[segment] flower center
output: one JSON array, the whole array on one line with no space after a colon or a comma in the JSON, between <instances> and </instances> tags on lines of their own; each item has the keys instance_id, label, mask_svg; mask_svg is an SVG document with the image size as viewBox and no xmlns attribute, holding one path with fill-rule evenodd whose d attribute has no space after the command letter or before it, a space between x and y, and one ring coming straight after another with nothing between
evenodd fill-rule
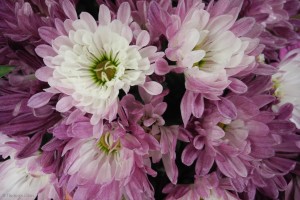
<instances>
[{"instance_id":1,"label":"flower center","mask_svg":"<svg viewBox=\"0 0 300 200\"><path fill-rule=\"evenodd\" d=\"M280 80L276 78L273 78L272 80L273 84L272 89L273 87L275 97L280 98L284 95L282 93L279 89L280 85Z\"/></svg>"},{"instance_id":2,"label":"flower center","mask_svg":"<svg viewBox=\"0 0 300 200\"><path fill-rule=\"evenodd\" d=\"M114 78L116 71L116 66L110 61L108 61L104 60L106 61L101 61L101 62L97 64L94 70L95 73L98 80L101 80L103 82L109 81Z\"/></svg>"},{"instance_id":3,"label":"flower center","mask_svg":"<svg viewBox=\"0 0 300 200\"><path fill-rule=\"evenodd\" d=\"M109 132L108 132L104 134L103 134L99 140L97 144L97 147L101 150L107 154L116 153L121 149L121 147L120 140L114 141L113 137L111 136Z\"/></svg>"},{"instance_id":4,"label":"flower center","mask_svg":"<svg viewBox=\"0 0 300 200\"><path fill-rule=\"evenodd\" d=\"M118 53L114 56L112 56L112 51L108 57L105 53L100 59L95 59L95 63L91 68L92 75L95 82L101 85L105 84L106 82L110 81L114 78L115 78L117 71L117 66L119 65L119 61L117 57Z\"/></svg>"},{"instance_id":5,"label":"flower center","mask_svg":"<svg viewBox=\"0 0 300 200\"><path fill-rule=\"evenodd\" d=\"M226 124L224 124L220 122L217 124L221 129L223 129L225 132L226 128L228 128L228 125Z\"/></svg>"},{"instance_id":6,"label":"flower center","mask_svg":"<svg viewBox=\"0 0 300 200\"><path fill-rule=\"evenodd\" d=\"M206 61L203 59L198 62L194 63L193 67L198 67L200 69L205 65Z\"/></svg>"}]
</instances>

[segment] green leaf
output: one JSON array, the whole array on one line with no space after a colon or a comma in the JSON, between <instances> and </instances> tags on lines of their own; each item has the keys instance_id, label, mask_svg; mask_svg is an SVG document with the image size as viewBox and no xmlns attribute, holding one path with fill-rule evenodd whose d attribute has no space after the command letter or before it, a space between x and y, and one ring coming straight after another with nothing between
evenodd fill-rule
<instances>
[{"instance_id":1,"label":"green leaf","mask_svg":"<svg viewBox=\"0 0 300 200\"><path fill-rule=\"evenodd\" d=\"M0 78L6 75L11 72L14 68L13 66L4 65L0 65Z\"/></svg>"}]
</instances>

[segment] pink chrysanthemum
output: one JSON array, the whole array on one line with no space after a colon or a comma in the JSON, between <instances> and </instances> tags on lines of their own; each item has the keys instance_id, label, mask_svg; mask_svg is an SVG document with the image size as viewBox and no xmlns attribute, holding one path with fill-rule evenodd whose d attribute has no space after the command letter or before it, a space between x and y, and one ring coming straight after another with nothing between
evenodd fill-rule
<instances>
[{"instance_id":1,"label":"pink chrysanthemum","mask_svg":"<svg viewBox=\"0 0 300 200\"><path fill-rule=\"evenodd\" d=\"M174 11L169 13L159 8L155 2L150 7L153 18L149 18L157 28L162 30L162 34L166 36L169 42L166 51L166 57L172 61L176 61L177 72L183 71L185 76L185 86L187 90L182 100L181 107L181 111L184 124L186 125L191 114L199 118L202 114L204 103L203 98L214 100L219 100L225 88L228 88L237 93L244 93L247 89L244 83L232 76L238 77L236 75L247 68L247 72L255 66L255 58L261 50L258 38L252 38L251 29L254 25L254 19L250 18L243 18L237 21L237 17L241 7L241 2L234 1L230 2L226 1L222 1L215 3L211 2L209 6L205 9L204 3L196 2L187 3L187 1L180 1ZM158 15L161 17L157 19L153 15ZM161 19L168 19L164 21Z\"/></svg>"},{"instance_id":2,"label":"pink chrysanthemum","mask_svg":"<svg viewBox=\"0 0 300 200\"><path fill-rule=\"evenodd\" d=\"M114 133L108 130L104 130L104 132L100 139L93 138L80 140L74 139L67 144L65 148L65 153L70 148L74 147L67 158L67 165L65 169L65 173L77 178L77 181L81 179L92 183L99 184L105 184L115 180L119 181L128 178L131 174L133 169L134 163L134 153L131 149L124 148L122 141L114 135Z\"/></svg>"},{"instance_id":3,"label":"pink chrysanthemum","mask_svg":"<svg viewBox=\"0 0 300 200\"><path fill-rule=\"evenodd\" d=\"M42 200L49 199L59 199L59 198L52 184L55 177L53 174L45 174L41 169L37 160L39 158L35 157L26 158L22 160L17 160L11 159L4 162L0 164L0 178L1 176L0 185L0 194L2 198L27 199L33 199L37 197Z\"/></svg>"},{"instance_id":4,"label":"pink chrysanthemum","mask_svg":"<svg viewBox=\"0 0 300 200\"><path fill-rule=\"evenodd\" d=\"M241 15L245 16L249 16L255 18L258 27L263 30L259 36L260 42L266 46L264 52L267 58L273 60L278 60L278 55L276 50L295 43L300 39L298 32L299 24L299 19L293 19L292 17L297 14L300 8L300 2L297 0L270 0L266 1L254 0L246 0L243 4Z\"/></svg>"},{"instance_id":5,"label":"pink chrysanthemum","mask_svg":"<svg viewBox=\"0 0 300 200\"><path fill-rule=\"evenodd\" d=\"M122 123L130 129L136 137L140 139L140 141L144 143L143 145L145 149L150 149L149 154L152 158L152 162L157 163L162 159L163 164L166 170L166 173L171 182L175 184L177 181L178 174L178 170L175 162L176 156L175 151L177 140L179 127L175 125L171 126L165 126L165 122L163 118L162 119L162 114L166 111L167 105L163 100L164 96L167 95L168 91L164 90L160 95L154 96L147 94L145 90L141 89L140 88L139 93L145 105L143 105L138 101L134 99L133 95L126 95L120 102L122 109L119 113L122 119Z\"/></svg>"}]
</instances>

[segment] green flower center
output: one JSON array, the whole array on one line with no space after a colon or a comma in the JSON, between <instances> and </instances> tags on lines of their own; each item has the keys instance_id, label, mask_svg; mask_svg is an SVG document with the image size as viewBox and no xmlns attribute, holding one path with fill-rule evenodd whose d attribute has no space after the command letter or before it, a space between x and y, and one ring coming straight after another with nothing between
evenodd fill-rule
<instances>
[{"instance_id":1,"label":"green flower center","mask_svg":"<svg viewBox=\"0 0 300 200\"><path fill-rule=\"evenodd\" d=\"M97 144L97 147L101 150L107 154L112 154L116 153L121 149L121 145L120 140L114 141L113 138L109 132L108 132L104 134L103 134L99 140Z\"/></svg>"},{"instance_id":2,"label":"green flower center","mask_svg":"<svg viewBox=\"0 0 300 200\"><path fill-rule=\"evenodd\" d=\"M105 81L109 81L113 79L115 75L116 71L116 66L110 61L100 61L102 62L98 63L94 70L95 73L98 80Z\"/></svg>"},{"instance_id":3,"label":"green flower center","mask_svg":"<svg viewBox=\"0 0 300 200\"><path fill-rule=\"evenodd\" d=\"M276 78L273 78L272 80L273 84L272 88L274 89L274 93L275 97L280 98L284 95L282 93L279 89L280 85L280 80Z\"/></svg>"},{"instance_id":4,"label":"green flower center","mask_svg":"<svg viewBox=\"0 0 300 200\"><path fill-rule=\"evenodd\" d=\"M226 124L224 124L220 122L217 124L221 129L223 129L225 132L226 128L228 128L228 125Z\"/></svg>"},{"instance_id":5,"label":"green flower center","mask_svg":"<svg viewBox=\"0 0 300 200\"><path fill-rule=\"evenodd\" d=\"M202 59L203 60L198 61L200 62L194 63L193 67L198 67L200 69L205 65L206 61Z\"/></svg>"},{"instance_id":6,"label":"green flower center","mask_svg":"<svg viewBox=\"0 0 300 200\"><path fill-rule=\"evenodd\" d=\"M198 62L194 63L193 66L194 67L198 67L199 69L204 68L202 67L206 64L206 60L205 62L204 58ZM195 50L201 50L202 48L203 42L198 44L192 49Z\"/></svg>"},{"instance_id":7,"label":"green flower center","mask_svg":"<svg viewBox=\"0 0 300 200\"><path fill-rule=\"evenodd\" d=\"M114 78L115 78L117 71L117 66L120 64L118 59L117 58L118 53L114 56L112 55L112 51L109 55L106 54L102 55L100 59L96 58L94 58L94 65L92 65L91 70L92 76L95 82L98 84L102 85L109 81L110 81Z\"/></svg>"}]
</instances>

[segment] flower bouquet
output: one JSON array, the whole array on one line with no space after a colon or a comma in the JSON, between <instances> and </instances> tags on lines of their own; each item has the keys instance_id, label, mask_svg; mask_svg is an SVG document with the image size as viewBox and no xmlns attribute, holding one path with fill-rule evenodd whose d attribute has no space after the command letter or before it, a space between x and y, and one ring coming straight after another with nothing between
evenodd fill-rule
<instances>
[{"instance_id":1,"label":"flower bouquet","mask_svg":"<svg viewBox=\"0 0 300 200\"><path fill-rule=\"evenodd\" d=\"M295 200L300 199L300 17L300 2L296 0L101 0L94 1L72 0L1 0L0 5L0 164L0 199L79 200L150 200L155 199L178 200L233 200L276 199Z\"/></svg>"}]
</instances>

